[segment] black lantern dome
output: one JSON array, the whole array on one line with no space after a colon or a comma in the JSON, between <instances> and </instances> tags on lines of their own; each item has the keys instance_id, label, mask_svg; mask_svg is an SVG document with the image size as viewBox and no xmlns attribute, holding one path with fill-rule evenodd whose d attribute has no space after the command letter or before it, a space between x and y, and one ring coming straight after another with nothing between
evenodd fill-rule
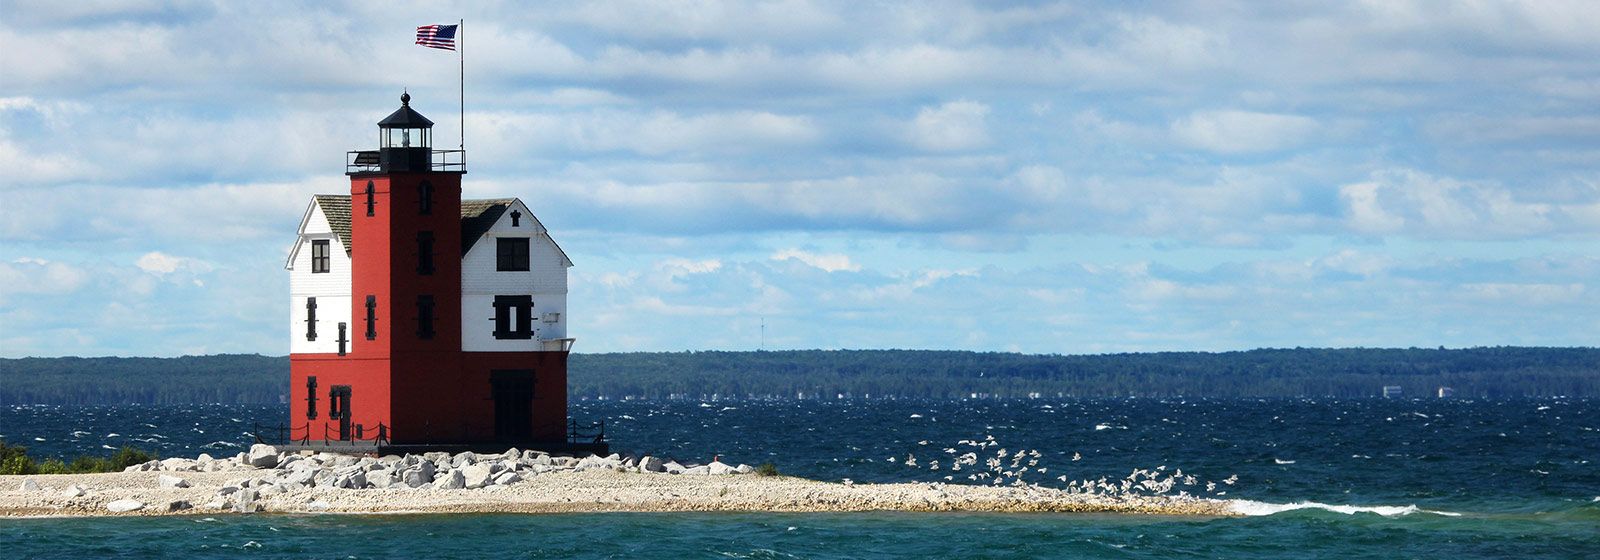
<instances>
[{"instance_id":1,"label":"black lantern dome","mask_svg":"<svg viewBox=\"0 0 1600 560\"><path fill-rule=\"evenodd\" d=\"M431 129L434 123L409 106L410 97L408 92L401 95L402 106L378 123L380 130L380 148L428 148L431 144Z\"/></svg>"},{"instance_id":2,"label":"black lantern dome","mask_svg":"<svg viewBox=\"0 0 1600 560\"><path fill-rule=\"evenodd\" d=\"M379 150L351 151L347 157L347 174L433 171L465 173L464 150L448 150L436 152L432 149L432 128L435 123L409 106L411 97L407 91L400 96L402 106L377 123L381 133Z\"/></svg>"}]
</instances>

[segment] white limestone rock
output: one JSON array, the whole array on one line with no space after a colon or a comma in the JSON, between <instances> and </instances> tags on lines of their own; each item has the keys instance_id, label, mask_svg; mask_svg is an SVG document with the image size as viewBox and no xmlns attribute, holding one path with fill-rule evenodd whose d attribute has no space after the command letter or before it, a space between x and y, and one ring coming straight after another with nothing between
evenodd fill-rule
<instances>
[{"instance_id":1,"label":"white limestone rock","mask_svg":"<svg viewBox=\"0 0 1600 560\"><path fill-rule=\"evenodd\" d=\"M579 460L573 470L580 471L598 469L608 470L615 469L621 466L620 460L609 457L603 458L592 455Z\"/></svg>"},{"instance_id":2,"label":"white limestone rock","mask_svg":"<svg viewBox=\"0 0 1600 560\"><path fill-rule=\"evenodd\" d=\"M41 488L37 481L31 478L26 478L19 484L19 491L26 492L32 492L39 491Z\"/></svg>"},{"instance_id":3,"label":"white limestone rock","mask_svg":"<svg viewBox=\"0 0 1600 560\"><path fill-rule=\"evenodd\" d=\"M443 475L436 477L433 487L439 489L451 490L464 488L465 484L465 478L461 470L457 469L452 469Z\"/></svg>"},{"instance_id":4,"label":"white limestone rock","mask_svg":"<svg viewBox=\"0 0 1600 560\"><path fill-rule=\"evenodd\" d=\"M466 488L474 489L483 487L492 482L493 471L489 465L485 464L473 464L462 469L463 482Z\"/></svg>"},{"instance_id":5,"label":"white limestone rock","mask_svg":"<svg viewBox=\"0 0 1600 560\"><path fill-rule=\"evenodd\" d=\"M271 445L261 444L254 444L243 462L257 468L268 468L276 466L279 462L279 458L277 449Z\"/></svg>"},{"instance_id":6,"label":"white limestone rock","mask_svg":"<svg viewBox=\"0 0 1600 560\"><path fill-rule=\"evenodd\" d=\"M749 474L754 472L754 468L749 465L740 463L734 470L739 474Z\"/></svg>"},{"instance_id":7,"label":"white limestone rock","mask_svg":"<svg viewBox=\"0 0 1600 560\"><path fill-rule=\"evenodd\" d=\"M684 466L675 461L667 461L663 466L664 471L671 474L682 474L687 470Z\"/></svg>"},{"instance_id":8,"label":"white limestone rock","mask_svg":"<svg viewBox=\"0 0 1600 560\"><path fill-rule=\"evenodd\" d=\"M160 488L188 488L192 486L189 481L180 477L162 474L158 476L158 483Z\"/></svg>"},{"instance_id":9,"label":"white limestone rock","mask_svg":"<svg viewBox=\"0 0 1600 560\"><path fill-rule=\"evenodd\" d=\"M241 513L252 513L259 510L259 504L254 503L258 497L257 490L247 488L241 490L235 494L233 501L233 511Z\"/></svg>"},{"instance_id":10,"label":"white limestone rock","mask_svg":"<svg viewBox=\"0 0 1600 560\"><path fill-rule=\"evenodd\" d=\"M87 492L82 486L74 484L63 490L60 494L60 497L70 499L84 496Z\"/></svg>"},{"instance_id":11,"label":"white limestone rock","mask_svg":"<svg viewBox=\"0 0 1600 560\"><path fill-rule=\"evenodd\" d=\"M368 485L375 488L387 488L393 484L397 480L394 471L387 469L370 472L366 476Z\"/></svg>"},{"instance_id":12,"label":"white limestone rock","mask_svg":"<svg viewBox=\"0 0 1600 560\"><path fill-rule=\"evenodd\" d=\"M492 482L496 485L508 485L513 484L522 480L520 475L513 471L505 471L496 476Z\"/></svg>"},{"instance_id":13,"label":"white limestone rock","mask_svg":"<svg viewBox=\"0 0 1600 560\"><path fill-rule=\"evenodd\" d=\"M681 474L690 475L706 475L710 474L710 470L708 466L697 466L681 470Z\"/></svg>"},{"instance_id":14,"label":"white limestone rock","mask_svg":"<svg viewBox=\"0 0 1600 560\"><path fill-rule=\"evenodd\" d=\"M400 479L407 487L414 488L418 488L433 482L435 477L435 470L432 462L428 461L423 461L416 466L408 468L401 473Z\"/></svg>"},{"instance_id":15,"label":"white limestone rock","mask_svg":"<svg viewBox=\"0 0 1600 560\"><path fill-rule=\"evenodd\" d=\"M706 474L715 475L724 475L735 474L735 471L733 467L719 461L714 461L704 467L707 469Z\"/></svg>"},{"instance_id":16,"label":"white limestone rock","mask_svg":"<svg viewBox=\"0 0 1600 560\"><path fill-rule=\"evenodd\" d=\"M638 460L638 468L640 472L647 472L656 473L665 472L662 461L659 458L651 456L644 456Z\"/></svg>"},{"instance_id":17,"label":"white limestone rock","mask_svg":"<svg viewBox=\"0 0 1600 560\"><path fill-rule=\"evenodd\" d=\"M190 459L176 458L167 458L159 461L159 470L166 471L196 471L196 461Z\"/></svg>"},{"instance_id":18,"label":"white limestone rock","mask_svg":"<svg viewBox=\"0 0 1600 560\"><path fill-rule=\"evenodd\" d=\"M121 513L135 511L145 508L145 503L132 499L122 499L109 502L106 507L108 511L115 513Z\"/></svg>"}]
</instances>

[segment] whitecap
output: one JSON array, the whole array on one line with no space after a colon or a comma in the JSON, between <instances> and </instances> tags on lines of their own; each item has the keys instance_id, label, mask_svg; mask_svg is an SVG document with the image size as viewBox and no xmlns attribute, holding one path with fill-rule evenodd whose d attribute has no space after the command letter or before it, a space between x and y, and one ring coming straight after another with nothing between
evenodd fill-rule
<instances>
[{"instance_id":1,"label":"whitecap","mask_svg":"<svg viewBox=\"0 0 1600 560\"><path fill-rule=\"evenodd\" d=\"M1279 504L1247 500L1228 500L1229 511L1247 516L1265 516L1290 511L1306 509L1316 509L1348 515L1359 513L1371 513L1386 517L1394 517L1422 513L1451 517L1460 517L1461 513L1421 509L1415 505L1397 506L1362 506L1327 504L1315 502L1300 502L1285 504Z\"/></svg>"},{"instance_id":2,"label":"whitecap","mask_svg":"<svg viewBox=\"0 0 1600 560\"><path fill-rule=\"evenodd\" d=\"M72 432L73 438L78 438L90 434L90 432L80 430Z\"/></svg>"},{"instance_id":3,"label":"whitecap","mask_svg":"<svg viewBox=\"0 0 1600 560\"><path fill-rule=\"evenodd\" d=\"M45 438L41 437L36 437L35 436L34 441L41 442L47 441Z\"/></svg>"},{"instance_id":4,"label":"whitecap","mask_svg":"<svg viewBox=\"0 0 1600 560\"><path fill-rule=\"evenodd\" d=\"M1278 459L1274 459L1275 464L1284 465L1295 464L1295 460L1288 460Z\"/></svg>"},{"instance_id":5,"label":"whitecap","mask_svg":"<svg viewBox=\"0 0 1600 560\"><path fill-rule=\"evenodd\" d=\"M908 417L914 419L923 418L923 416L922 415L913 413Z\"/></svg>"}]
</instances>

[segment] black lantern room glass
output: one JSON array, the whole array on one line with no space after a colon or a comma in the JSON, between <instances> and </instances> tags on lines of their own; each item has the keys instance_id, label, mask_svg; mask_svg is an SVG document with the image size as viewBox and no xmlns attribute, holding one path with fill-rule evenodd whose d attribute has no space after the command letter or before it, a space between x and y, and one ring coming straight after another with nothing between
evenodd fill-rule
<instances>
[{"instance_id":1,"label":"black lantern room glass","mask_svg":"<svg viewBox=\"0 0 1600 560\"><path fill-rule=\"evenodd\" d=\"M380 148L431 148L431 129L433 122L409 107L410 95L404 92L401 97L402 107L380 122Z\"/></svg>"}]
</instances>

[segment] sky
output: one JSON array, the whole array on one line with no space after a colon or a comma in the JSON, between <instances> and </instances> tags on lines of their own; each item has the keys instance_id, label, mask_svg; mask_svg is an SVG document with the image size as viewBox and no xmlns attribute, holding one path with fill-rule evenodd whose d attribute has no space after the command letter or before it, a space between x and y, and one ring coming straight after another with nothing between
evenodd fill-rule
<instances>
[{"instance_id":1,"label":"sky","mask_svg":"<svg viewBox=\"0 0 1600 560\"><path fill-rule=\"evenodd\" d=\"M286 255L311 194L347 192L344 152L376 147L376 125L409 90L413 107L436 121L436 146L458 144L457 56L413 44L415 26L464 20L466 198L521 197L570 256L569 330L579 352L906 348L1074 354L1272 347L1600 346L1600 12L1592 1L1067 3L643 2L38 2L0 1L0 357L287 353L290 334Z\"/></svg>"}]
</instances>

